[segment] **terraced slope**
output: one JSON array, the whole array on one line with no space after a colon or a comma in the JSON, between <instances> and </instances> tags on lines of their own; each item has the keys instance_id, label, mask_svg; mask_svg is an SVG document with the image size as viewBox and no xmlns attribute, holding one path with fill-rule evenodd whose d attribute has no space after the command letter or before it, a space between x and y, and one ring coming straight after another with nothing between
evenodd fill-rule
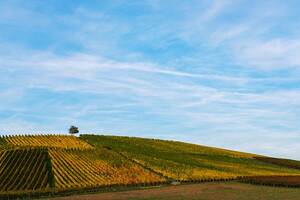
<instances>
[{"instance_id":1,"label":"terraced slope","mask_svg":"<svg viewBox=\"0 0 300 200\"><path fill-rule=\"evenodd\" d=\"M47 150L31 149L28 150L24 149L22 150L15 150L1 151L0 158L0 192L6 192L29 191L33 190L38 191L46 191L50 189L48 178L49 173L47 163Z\"/></svg>"},{"instance_id":2,"label":"terraced slope","mask_svg":"<svg viewBox=\"0 0 300 200\"><path fill-rule=\"evenodd\" d=\"M74 136L54 135L27 135L25 136L10 136L2 138L7 145L14 147L40 147L53 148L74 149L86 150L87 149L92 149L92 146L85 142Z\"/></svg>"},{"instance_id":3,"label":"terraced slope","mask_svg":"<svg viewBox=\"0 0 300 200\"><path fill-rule=\"evenodd\" d=\"M274 175L300 175L300 171L286 166L279 165L269 162L258 160L256 155L227 150L196 145L179 142L156 140L150 139L108 136L81 135L81 138L92 144L97 148L101 148L103 146L125 156L129 159L134 161L163 175L172 179L183 181L200 180L210 180L235 178L243 176Z\"/></svg>"}]
</instances>

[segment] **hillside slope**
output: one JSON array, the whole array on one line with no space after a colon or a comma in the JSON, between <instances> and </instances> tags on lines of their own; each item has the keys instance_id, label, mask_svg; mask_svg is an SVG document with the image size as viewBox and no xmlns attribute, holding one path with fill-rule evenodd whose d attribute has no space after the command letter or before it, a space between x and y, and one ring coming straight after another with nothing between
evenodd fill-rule
<instances>
[{"instance_id":1,"label":"hillside slope","mask_svg":"<svg viewBox=\"0 0 300 200\"><path fill-rule=\"evenodd\" d=\"M252 154L244 153L233 151L179 142L127 137L83 135L80 137L91 144L96 148L105 147L117 152L147 168L149 168L158 173L160 173L169 178L181 181L220 179L236 178L243 176L274 175L300 175L300 171L289 167L270 162L266 162L268 159L257 159L265 157Z\"/></svg>"},{"instance_id":2,"label":"hillside slope","mask_svg":"<svg viewBox=\"0 0 300 200\"><path fill-rule=\"evenodd\" d=\"M164 184L175 181L188 182L232 180L237 178L262 175L267 176L300 176L300 162L266 157L245 153L179 142L149 139L111 136L81 135L80 137L56 135L37 135L35 136L12 136L0 138L0 198L10 196L48 194L90 190L91 189L116 188L128 186Z\"/></svg>"}]
</instances>

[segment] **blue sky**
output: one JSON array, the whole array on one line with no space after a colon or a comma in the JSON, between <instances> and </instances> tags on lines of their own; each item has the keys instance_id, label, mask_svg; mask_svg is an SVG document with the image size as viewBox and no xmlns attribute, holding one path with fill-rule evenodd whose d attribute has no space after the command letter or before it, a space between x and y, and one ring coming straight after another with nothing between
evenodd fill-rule
<instances>
[{"instance_id":1,"label":"blue sky","mask_svg":"<svg viewBox=\"0 0 300 200\"><path fill-rule=\"evenodd\" d=\"M289 158L300 159L300 28L299 1L221 0L162 0L102 1L51 0L47 1L29 0L25 1L5 0L0 2L0 131L1 135L19 133L65 133L71 124L78 125L82 133L97 133L171 139Z\"/></svg>"}]
</instances>

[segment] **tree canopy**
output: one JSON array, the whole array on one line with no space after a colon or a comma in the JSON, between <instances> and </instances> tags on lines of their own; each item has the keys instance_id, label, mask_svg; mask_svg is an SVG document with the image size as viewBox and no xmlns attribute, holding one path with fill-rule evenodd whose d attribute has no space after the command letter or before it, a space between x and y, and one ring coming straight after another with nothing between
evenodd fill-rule
<instances>
[{"instance_id":1,"label":"tree canopy","mask_svg":"<svg viewBox=\"0 0 300 200\"><path fill-rule=\"evenodd\" d=\"M75 134L79 133L79 131L78 127L75 126L71 126L69 129L69 133L71 134Z\"/></svg>"}]
</instances>

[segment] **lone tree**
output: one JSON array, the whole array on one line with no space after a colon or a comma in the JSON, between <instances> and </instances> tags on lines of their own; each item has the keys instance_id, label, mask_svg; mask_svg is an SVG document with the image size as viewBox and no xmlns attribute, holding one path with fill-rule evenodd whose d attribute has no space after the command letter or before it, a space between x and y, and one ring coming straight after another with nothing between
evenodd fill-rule
<instances>
[{"instance_id":1,"label":"lone tree","mask_svg":"<svg viewBox=\"0 0 300 200\"><path fill-rule=\"evenodd\" d=\"M69 129L69 133L73 135L77 134L78 133L79 133L78 127L74 126L71 126Z\"/></svg>"}]
</instances>

